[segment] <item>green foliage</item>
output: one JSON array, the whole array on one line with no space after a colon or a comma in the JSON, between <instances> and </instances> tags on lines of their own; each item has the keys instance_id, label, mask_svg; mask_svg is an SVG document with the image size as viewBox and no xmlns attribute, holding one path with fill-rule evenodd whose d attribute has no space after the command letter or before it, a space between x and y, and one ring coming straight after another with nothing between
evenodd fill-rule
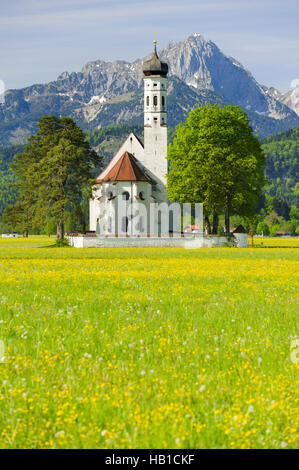
<instances>
[{"instance_id":1,"label":"green foliage","mask_svg":"<svg viewBox=\"0 0 299 470\"><path fill-rule=\"evenodd\" d=\"M218 226L218 235L223 236L225 234L223 226Z\"/></svg>"},{"instance_id":2,"label":"green foliage","mask_svg":"<svg viewBox=\"0 0 299 470\"><path fill-rule=\"evenodd\" d=\"M168 194L171 201L187 202L192 203L203 202L207 213L211 212L218 214L225 211L226 217L226 233L229 234L229 217L233 214L248 216L254 214L265 182L263 171L265 159L259 143L257 137L253 135L246 113L237 106L229 106L221 108L216 105L208 105L197 108L190 112L185 123L179 125L176 129L176 136L173 143L169 145L168 156L170 170L168 177Z\"/></svg>"},{"instance_id":3,"label":"green foliage","mask_svg":"<svg viewBox=\"0 0 299 470\"><path fill-rule=\"evenodd\" d=\"M266 190L269 195L284 199L290 204L299 205L299 186L298 182L299 176L299 129L295 128L271 136L261 141L263 150L267 156L266 173L268 184Z\"/></svg>"},{"instance_id":4,"label":"green foliage","mask_svg":"<svg viewBox=\"0 0 299 470\"><path fill-rule=\"evenodd\" d=\"M23 150L24 147L20 145L14 146L4 147L0 148L0 217L4 210L8 205L12 205L15 201L16 197L16 189L14 186L14 179L13 172L10 165L15 154Z\"/></svg>"},{"instance_id":5,"label":"green foliage","mask_svg":"<svg viewBox=\"0 0 299 470\"><path fill-rule=\"evenodd\" d=\"M257 228L256 230L257 234L267 236L270 234L270 231L268 226L266 222L262 221L257 224Z\"/></svg>"},{"instance_id":6,"label":"green foliage","mask_svg":"<svg viewBox=\"0 0 299 470\"><path fill-rule=\"evenodd\" d=\"M19 195L16 204L10 208L10 214L13 220L14 213L23 213L23 222L27 222L27 229L34 227L43 228L46 219L54 219L57 224L57 238L63 238L67 211L78 210L83 196L83 189L86 185L91 186L93 169L101 160L97 153L91 149L82 130L68 117L45 116L38 121L38 133L30 137L23 153L17 154L13 163L13 168Z\"/></svg>"},{"instance_id":7,"label":"green foliage","mask_svg":"<svg viewBox=\"0 0 299 470\"><path fill-rule=\"evenodd\" d=\"M272 212L266 216L264 220L265 222L270 228L277 225L278 226L284 222L285 221L283 217L280 216L274 211Z\"/></svg>"},{"instance_id":8,"label":"green foliage","mask_svg":"<svg viewBox=\"0 0 299 470\"><path fill-rule=\"evenodd\" d=\"M45 226L42 232L48 236L50 236L56 234L56 230L57 226L55 219L51 218L48 218L48 219L46 222Z\"/></svg>"},{"instance_id":9,"label":"green foliage","mask_svg":"<svg viewBox=\"0 0 299 470\"><path fill-rule=\"evenodd\" d=\"M279 229L279 224L273 224L275 225L271 226L270 231L270 235L271 237L275 237L277 233L277 232Z\"/></svg>"},{"instance_id":10,"label":"green foliage","mask_svg":"<svg viewBox=\"0 0 299 470\"><path fill-rule=\"evenodd\" d=\"M55 242L55 246L59 248L71 247L70 246L68 240L65 238L61 238L63 239L57 239Z\"/></svg>"},{"instance_id":11,"label":"green foliage","mask_svg":"<svg viewBox=\"0 0 299 470\"><path fill-rule=\"evenodd\" d=\"M275 236L277 231L284 232L290 235L295 235L299 224L299 209L295 206L288 207L288 212L287 212L289 216L287 220L282 216L275 211L271 202L272 198L268 197L267 212L264 218L260 223L259 226L262 227L263 223L269 227L271 236ZM264 232L264 236L268 234L261 228L261 229L258 233Z\"/></svg>"}]
</instances>

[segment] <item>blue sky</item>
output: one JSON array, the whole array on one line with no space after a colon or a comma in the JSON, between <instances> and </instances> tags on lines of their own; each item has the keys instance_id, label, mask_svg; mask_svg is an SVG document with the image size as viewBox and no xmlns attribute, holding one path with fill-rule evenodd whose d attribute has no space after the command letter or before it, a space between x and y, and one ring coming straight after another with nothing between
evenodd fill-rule
<instances>
[{"instance_id":1,"label":"blue sky","mask_svg":"<svg viewBox=\"0 0 299 470\"><path fill-rule=\"evenodd\" d=\"M7 88L18 88L36 83L43 83L54 79L63 71L79 71L86 62L97 59L110 60L120 59L133 60L138 57L143 57L151 51L154 31L157 31L158 46L162 48L169 41L181 41L194 32L202 33L205 38L214 41L225 53L234 57L250 70L258 81L268 86L273 86L282 91L287 91L292 80L299 78L299 0L146 0L0 0L0 79L4 80Z\"/></svg>"}]
</instances>

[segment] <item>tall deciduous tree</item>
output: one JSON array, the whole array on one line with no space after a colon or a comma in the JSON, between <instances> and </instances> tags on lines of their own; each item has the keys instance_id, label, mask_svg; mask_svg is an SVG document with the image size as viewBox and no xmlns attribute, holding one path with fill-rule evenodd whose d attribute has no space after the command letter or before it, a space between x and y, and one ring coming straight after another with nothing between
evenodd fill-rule
<instances>
[{"instance_id":1,"label":"tall deciduous tree","mask_svg":"<svg viewBox=\"0 0 299 470\"><path fill-rule=\"evenodd\" d=\"M263 168L265 164L265 158L257 138L250 127L247 115L237 106L228 106L220 109L217 105L208 105L197 108L190 112L185 123L178 126L173 144L169 144L168 157L170 170L168 177L168 194L171 201L187 202L191 203L202 202L207 213L213 213L215 228L217 224L217 216L224 211L225 219L226 234L230 234L230 216L234 214L245 216L253 215L262 192L262 188L265 183Z\"/></svg>"},{"instance_id":2,"label":"tall deciduous tree","mask_svg":"<svg viewBox=\"0 0 299 470\"><path fill-rule=\"evenodd\" d=\"M30 207L33 220L32 224L36 226L43 226L49 217L54 218L57 224L57 238L61 240L64 236L64 226L67 211L76 210L80 205L84 189L92 180L92 171L95 166L100 164L101 158L90 148L89 144L85 139L85 134L70 117L43 116L38 122L38 133L29 138L29 142L22 154L17 154L13 163L13 167L17 181L17 187L19 195L16 205L10 208L10 214L21 205Z\"/></svg>"}]
</instances>

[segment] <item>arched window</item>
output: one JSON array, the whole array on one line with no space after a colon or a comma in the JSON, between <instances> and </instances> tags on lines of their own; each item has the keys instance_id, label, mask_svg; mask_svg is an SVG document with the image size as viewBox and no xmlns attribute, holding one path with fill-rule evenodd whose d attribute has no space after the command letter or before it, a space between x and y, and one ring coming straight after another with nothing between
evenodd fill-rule
<instances>
[{"instance_id":1,"label":"arched window","mask_svg":"<svg viewBox=\"0 0 299 470\"><path fill-rule=\"evenodd\" d=\"M130 195L128 191L124 191L122 194L123 201L124 200L129 200L130 196Z\"/></svg>"},{"instance_id":2,"label":"arched window","mask_svg":"<svg viewBox=\"0 0 299 470\"><path fill-rule=\"evenodd\" d=\"M145 197L143 192L141 191L139 194L139 196L141 200L145 200Z\"/></svg>"},{"instance_id":3,"label":"arched window","mask_svg":"<svg viewBox=\"0 0 299 470\"><path fill-rule=\"evenodd\" d=\"M108 193L108 199L109 201L113 199L113 194L110 190Z\"/></svg>"},{"instance_id":4,"label":"arched window","mask_svg":"<svg viewBox=\"0 0 299 470\"><path fill-rule=\"evenodd\" d=\"M110 215L108 218L108 225L107 229L110 234L112 231L112 218Z\"/></svg>"},{"instance_id":5,"label":"arched window","mask_svg":"<svg viewBox=\"0 0 299 470\"><path fill-rule=\"evenodd\" d=\"M165 104L165 98L166 97L162 96L162 106L166 105Z\"/></svg>"},{"instance_id":6,"label":"arched window","mask_svg":"<svg viewBox=\"0 0 299 470\"><path fill-rule=\"evenodd\" d=\"M140 233L143 233L145 231L144 226L144 218L142 217L140 217L139 222L138 226L139 225L138 229L139 228Z\"/></svg>"},{"instance_id":7,"label":"arched window","mask_svg":"<svg viewBox=\"0 0 299 470\"><path fill-rule=\"evenodd\" d=\"M154 95L153 102L154 106L157 106L158 102L158 98L157 95Z\"/></svg>"},{"instance_id":8,"label":"arched window","mask_svg":"<svg viewBox=\"0 0 299 470\"><path fill-rule=\"evenodd\" d=\"M150 103L150 99L148 95L146 98L146 104L148 107Z\"/></svg>"},{"instance_id":9,"label":"arched window","mask_svg":"<svg viewBox=\"0 0 299 470\"><path fill-rule=\"evenodd\" d=\"M122 231L123 233L127 233L128 231L128 217L124 216L126 217L122 217Z\"/></svg>"}]
</instances>

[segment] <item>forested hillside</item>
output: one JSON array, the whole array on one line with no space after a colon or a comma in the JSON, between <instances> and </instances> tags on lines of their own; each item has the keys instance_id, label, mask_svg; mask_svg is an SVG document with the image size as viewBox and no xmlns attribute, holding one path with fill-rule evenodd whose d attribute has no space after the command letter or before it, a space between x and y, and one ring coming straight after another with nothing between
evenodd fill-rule
<instances>
[{"instance_id":1,"label":"forested hillside","mask_svg":"<svg viewBox=\"0 0 299 470\"><path fill-rule=\"evenodd\" d=\"M15 202L15 192L13 186L13 173L10 165L15 154L23 151L24 146L20 145L15 146L11 146L0 148L0 215L1 215L6 206Z\"/></svg>"},{"instance_id":2,"label":"forested hillside","mask_svg":"<svg viewBox=\"0 0 299 470\"><path fill-rule=\"evenodd\" d=\"M272 196L281 197L287 201L289 205L299 205L299 128L295 128L271 136L261 141L264 150L267 156L266 174L269 184L265 191Z\"/></svg>"}]
</instances>

